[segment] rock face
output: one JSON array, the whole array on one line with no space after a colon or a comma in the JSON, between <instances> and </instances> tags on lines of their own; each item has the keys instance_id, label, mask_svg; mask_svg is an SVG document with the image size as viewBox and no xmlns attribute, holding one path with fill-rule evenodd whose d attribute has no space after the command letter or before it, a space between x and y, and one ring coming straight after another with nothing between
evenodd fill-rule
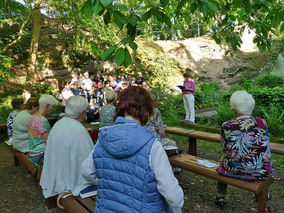
<instances>
[{"instance_id":1,"label":"rock face","mask_svg":"<svg viewBox=\"0 0 284 213\"><path fill-rule=\"evenodd\" d=\"M183 80L182 74L189 68L193 71L193 76L197 82L207 82L214 81L218 82L223 89L229 89L232 84L237 82L242 78L255 78L259 73L259 68L265 65L266 61L262 58L257 62L253 63L254 59L259 57L260 55L256 48L247 41L245 42L246 48L242 47L242 49L254 51L253 53L249 53L239 50L235 52L233 57L225 54L227 47L222 47L215 43L215 41L208 36L188 39L180 41L148 41L138 38L136 41L139 47L135 53L131 53L133 58L139 55L139 64L134 62L129 68L117 67L112 61L104 62L98 61L88 58L81 58L79 62L80 68L75 68L63 58L68 58L68 55L62 55L62 51L58 52L56 48L51 47L52 45L61 46L54 42L49 48L46 52L42 47L38 57L37 72L35 76L35 81L45 83L50 85L55 89L60 89L61 85L64 80L71 80L74 73L78 72L82 73L88 71L94 75L98 70L102 71L104 75L109 74L129 74L136 76L137 72L142 71L147 76L150 83L156 81L163 81L166 79L158 79L162 77L157 74L158 70L153 75L153 70L157 67L159 63L166 61L174 61L163 65L159 64L160 70L167 70L166 78L168 78L169 88L176 89L176 85L182 84ZM25 68L21 68L17 74L18 82L22 82L25 77ZM57 57L49 58L54 55ZM146 56L149 59L145 60Z\"/></svg>"}]
</instances>

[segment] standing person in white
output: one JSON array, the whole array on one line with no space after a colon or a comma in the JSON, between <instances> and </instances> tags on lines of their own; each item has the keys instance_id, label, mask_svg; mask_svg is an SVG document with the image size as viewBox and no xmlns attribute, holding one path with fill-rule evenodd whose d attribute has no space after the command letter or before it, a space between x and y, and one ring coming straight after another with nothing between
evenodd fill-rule
<instances>
[{"instance_id":1,"label":"standing person in white","mask_svg":"<svg viewBox=\"0 0 284 213\"><path fill-rule=\"evenodd\" d=\"M195 120L195 116L194 101L194 96L196 88L195 83L193 79L190 79L190 75L189 72L187 72L183 75L185 79L183 86L185 87L181 90L183 91L183 95L184 107L186 111L186 116L184 122L186 122L190 124L194 124Z\"/></svg>"},{"instance_id":2,"label":"standing person in white","mask_svg":"<svg viewBox=\"0 0 284 213\"><path fill-rule=\"evenodd\" d=\"M87 97L88 103L91 101L89 100L93 98L93 83L91 79L89 78L89 74L90 73L86 72L84 73L84 77L82 81L82 87L84 91L85 97L86 99Z\"/></svg>"}]
</instances>

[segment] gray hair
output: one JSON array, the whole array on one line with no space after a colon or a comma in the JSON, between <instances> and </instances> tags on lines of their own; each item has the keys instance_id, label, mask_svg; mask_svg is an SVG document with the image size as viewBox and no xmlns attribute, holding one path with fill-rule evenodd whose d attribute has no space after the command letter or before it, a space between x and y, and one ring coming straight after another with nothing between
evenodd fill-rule
<instances>
[{"instance_id":1,"label":"gray hair","mask_svg":"<svg viewBox=\"0 0 284 213\"><path fill-rule=\"evenodd\" d=\"M68 99L66 103L65 113L67 117L76 118L78 118L82 112L86 110L88 106L88 103L86 99L81 96L73 96L69 98Z\"/></svg>"},{"instance_id":2,"label":"gray hair","mask_svg":"<svg viewBox=\"0 0 284 213\"><path fill-rule=\"evenodd\" d=\"M58 102L54 96L46 94L42 94L39 100L39 106L41 107L45 107L46 105L57 106Z\"/></svg>"},{"instance_id":3,"label":"gray hair","mask_svg":"<svg viewBox=\"0 0 284 213\"><path fill-rule=\"evenodd\" d=\"M236 110L237 114L242 115L251 115L253 110L255 106L255 101L253 97L245 91L243 90L239 91L237 91L232 94L230 98L230 103L232 108Z\"/></svg>"}]
</instances>

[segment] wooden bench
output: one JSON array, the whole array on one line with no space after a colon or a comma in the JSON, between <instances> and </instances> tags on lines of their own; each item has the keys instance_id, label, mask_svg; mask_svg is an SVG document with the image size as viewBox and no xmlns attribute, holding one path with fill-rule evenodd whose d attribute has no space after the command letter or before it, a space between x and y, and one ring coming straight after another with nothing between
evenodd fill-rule
<instances>
[{"instance_id":1,"label":"wooden bench","mask_svg":"<svg viewBox=\"0 0 284 213\"><path fill-rule=\"evenodd\" d=\"M170 156L169 159L170 162L173 166L181 168L212 179L218 181L231 185L238 188L252 192L257 196L258 204L258 213L263 213L266 207L267 193L269 185L271 185L274 180L272 176L268 180L262 181L250 182L237 179L228 177L221 175L216 172L215 168L208 168L197 164L197 160L204 160L204 159L194 156L186 154L180 154L178 155ZM216 162L210 161L217 164L218 166L218 163Z\"/></svg>"},{"instance_id":2,"label":"wooden bench","mask_svg":"<svg viewBox=\"0 0 284 213\"><path fill-rule=\"evenodd\" d=\"M204 132L200 131L191 130L178 127L166 127L165 129L166 133L171 134L172 134L189 137L188 138L188 153L192 155L196 156L197 145L196 143L197 139L199 139L214 142L219 143L221 142L221 138L220 134ZM271 152L274 153L284 155L284 144L270 143L271 148Z\"/></svg>"}]
</instances>

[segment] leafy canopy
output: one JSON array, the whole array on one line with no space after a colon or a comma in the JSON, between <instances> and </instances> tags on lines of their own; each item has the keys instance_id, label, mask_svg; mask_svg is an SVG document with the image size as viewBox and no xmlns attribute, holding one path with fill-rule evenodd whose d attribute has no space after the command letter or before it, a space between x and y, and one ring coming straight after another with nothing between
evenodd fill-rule
<instances>
[{"instance_id":1,"label":"leafy canopy","mask_svg":"<svg viewBox=\"0 0 284 213\"><path fill-rule=\"evenodd\" d=\"M284 15L284 10L282 1L278 0L252 0L248 1L236 0L194 0L190 1L186 0L155 0L151 1L145 0L130 0L126 1L102 0L87 0L81 9L83 13L92 19L94 14L98 15L104 20L105 24L112 22L119 28L118 32L123 34L124 39L118 43L113 45L102 54L101 58L107 61L114 53L114 59L119 66L123 64L127 67L130 64L131 58L129 58L129 48L135 51L137 48L135 41L135 37L147 32L154 31L158 28L159 32L166 31L178 31L186 27L193 22L198 22L198 26L203 25L202 30L211 33L213 39L219 44L229 44L234 52L240 46L242 42L240 38L242 32L236 30L236 26L248 25L249 29L254 29L257 35L254 40L261 52L271 47L273 42L269 37L269 33L275 33L275 29L283 33L284 27L283 19ZM154 24L151 29L150 24Z\"/></svg>"}]
</instances>

